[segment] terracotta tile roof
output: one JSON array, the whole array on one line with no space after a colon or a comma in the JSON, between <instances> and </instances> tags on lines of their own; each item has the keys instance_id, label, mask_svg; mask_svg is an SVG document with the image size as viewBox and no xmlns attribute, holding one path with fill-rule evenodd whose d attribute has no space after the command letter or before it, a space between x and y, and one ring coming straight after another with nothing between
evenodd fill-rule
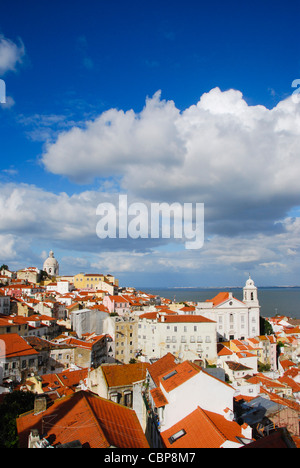
<instances>
[{"instance_id":1,"label":"terracotta tile roof","mask_svg":"<svg viewBox=\"0 0 300 468\"><path fill-rule=\"evenodd\" d=\"M135 382L145 380L147 370L150 365L149 363L138 362L133 364L125 364L121 365L115 364L110 364L102 365L101 369L104 375L108 385L108 387L117 387L122 386L131 385Z\"/></svg>"},{"instance_id":2,"label":"terracotta tile roof","mask_svg":"<svg viewBox=\"0 0 300 468\"><path fill-rule=\"evenodd\" d=\"M111 296L107 296L110 298L111 302L124 303L129 303L129 302L126 298L122 296L113 295Z\"/></svg>"},{"instance_id":3,"label":"terracotta tile roof","mask_svg":"<svg viewBox=\"0 0 300 468\"><path fill-rule=\"evenodd\" d=\"M241 371L245 371L252 370L252 368L246 366L240 363L232 361L226 361L226 363L230 370L232 370L234 372Z\"/></svg>"},{"instance_id":4,"label":"terracotta tile roof","mask_svg":"<svg viewBox=\"0 0 300 468\"><path fill-rule=\"evenodd\" d=\"M71 338L69 337L64 340L63 339L63 343L81 348L86 349L92 350L93 344L94 343L89 343L85 341L77 339L78 338Z\"/></svg>"},{"instance_id":5,"label":"terracotta tile roof","mask_svg":"<svg viewBox=\"0 0 300 468\"><path fill-rule=\"evenodd\" d=\"M81 381L83 381L87 378L88 374L88 368L84 369L76 370L67 370L57 374L45 374L41 376L42 382L42 387L44 392L55 388L66 387L77 387Z\"/></svg>"},{"instance_id":6,"label":"terracotta tile roof","mask_svg":"<svg viewBox=\"0 0 300 468\"><path fill-rule=\"evenodd\" d=\"M229 293L227 292L219 292L215 297L210 300L205 301L208 302L213 302L213 306L216 306L224 302L229 299Z\"/></svg>"},{"instance_id":7,"label":"terracotta tile roof","mask_svg":"<svg viewBox=\"0 0 300 468\"><path fill-rule=\"evenodd\" d=\"M215 307L225 302L230 298L229 293L230 292L219 292L215 297L211 299L206 301L207 302L213 302L213 306ZM243 302L241 301L240 301L234 297L231 298L241 303Z\"/></svg>"},{"instance_id":8,"label":"terracotta tile roof","mask_svg":"<svg viewBox=\"0 0 300 468\"><path fill-rule=\"evenodd\" d=\"M190 312L195 311L196 307L195 309L195 306L185 306L183 307L179 310L186 312Z\"/></svg>"},{"instance_id":9,"label":"terracotta tile roof","mask_svg":"<svg viewBox=\"0 0 300 468\"><path fill-rule=\"evenodd\" d=\"M233 355L234 353L227 347L221 344L218 344L217 346L217 350L218 356L222 356Z\"/></svg>"},{"instance_id":10,"label":"terracotta tile roof","mask_svg":"<svg viewBox=\"0 0 300 468\"><path fill-rule=\"evenodd\" d=\"M279 404L283 406L286 406L298 412L299 415L300 413L300 404L295 401L291 400L287 398L280 397L280 396L272 392L267 391L265 388L261 388L261 393L267 394L272 401Z\"/></svg>"},{"instance_id":11,"label":"terracotta tile roof","mask_svg":"<svg viewBox=\"0 0 300 468\"><path fill-rule=\"evenodd\" d=\"M169 323L194 323L192 322L199 323L215 323L214 321L200 315L192 315L183 314L185 315L180 315L173 311L168 312L164 311L163 314L158 312L150 312L140 315L140 319L158 320L161 324L162 322Z\"/></svg>"},{"instance_id":12,"label":"terracotta tile roof","mask_svg":"<svg viewBox=\"0 0 300 468\"><path fill-rule=\"evenodd\" d=\"M200 315L168 315L164 317L164 321L167 323L177 323L175 322L183 323L187 322L208 323L215 323L214 321ZM162 321L161 318L160 321Z\"/></svg>"},{"instance_id":13,"label":"terracotta tile roof","mask_svg":"<svg viewBox=\"0 0 300 468\"><path fill-rule=\"evenodd\" d=\"M0 358L4 357L9 358L21 356L38 355L38 352L34 349L26 342L24 338L23 338L17 334L7 334L3 335L0 335L0 339L4 342L4 349L1 345L0 350Z\"/></svg>"},{"instance_id":14,"label":"terracotta tile roof","mask_svg":"<svg viewBox=\"0 0 300 468\"><path fill-rule=\"evenodd\" d=\"M218 448L228 440L236 443L240 443L236 437L243 437L241 427L235 422L226 420L224 417L218 414L207 411L205 411L198 406L197 409L166 431L161 432L161 435L166 448L170 448L174 449L179 448ZM171 437L176 434L183 435L172 443Z\"/></svg>"},{"instance_id":15,"label":"terracotta tile roof","mask_svg":"<svg viewBox=\"0 0 300 468\"><path fill-rule=\"evenodd\" d=\"M291 367L296 367L295 363L293 361L286 359L288 360L285 360L279 361L281 366L285 370L289 369Z\"/></svg>"},{"instance_id":16,"label":"terracotta tile roof","mask_svg":"<svg viewBox=\"0 0 300 468\"><path fill-rule=\"evenodd\" d=\"M258 384L261 383L265 388L278 389L284 389L285 387L284 385L279 382L275 380L273 380L261 374L257 374L247 379L247 382L254 384Z\"/></svg>"},{"instance_id":17,"label":"terracotta tile roof","mask_svg":"<svg viewBox=\"0 0 300 468\"><path fill-rule=\"evenodd\" d=\"M298 368L293 367L289 368L286 372L285 370L284 376L285 376L293 378L297 377L300 373L300 369Z\"/></svg>"},{"instance_id":18,"label":"terracotta tile roof","mask_svg":"<svg viewBox=\"0 0 300 468\"><path fill-rule=\"evenodd\" d=\"M292 388L293 393L300 393L300 384L296 382L291 378L287 376L283 376L278 379L279 381L280 382L287 385L288 386Z\"/></svg>"},{"instance_id":19,"label":"terracotta tile roof","mask_svg":"<svg viewBox=\"0 0 300 468\"><path fill-rule=\"evenodd\" d=\"M286 334L299 334L300 332L300 328L298 325L297 327L291 328L286 328L285 331Z\"/></svg>"},{"instance_id":20,"label":"terracotta tile roof","mask_svg":"<svg viewBox=\"0 0 300 468\"><path fill-rule=\"evenodd\" d=\"M150 392L154 402L156 408L159 408L168 404L168 401L159 387L152 389Z\"/></svg>"},{"instance_id":21,"label":"terracotta tile roof","mask_svg":"<svg viewBox=\"0 0 300 468\"><path fill-rule=\"evenodd\" d=\"M159 381L166 391L169 392L173 390L184 383L188 380L196 375L201 371L200 367L193 365L190 361L185 361L179 364L171 370L164 374L159 377Z\"/></svg>"},{"instance_id":22,"label":"terracotta tile roof","mask_svg":"<svg viewBox=\"0 0 300 468\"><path fill-rule=\"evenodd\" d=\"M17 427L19 438L21 448L26 448L28 443L28 438L31 429L36 428L50 441L54 440L53 445L64 444L78 439L82 445L91 448L107 448L111 446L119 448L149 448L149 445L143 432L135 412L133 410L97 396L89 392L81 391L55 401L45 412L35 415L33 411L20 416L17 420Z\"/></svg>"},{"instance_id":23,"label":"terracotta tile roof","mask_svg":"<svg viewBox=\"0 0 300 468\"><path fill-rule=\"evenodd\" d=\"M167 353L167 354L149 366L148 371L157 387L159 386L159 376L165 373L176 366L176 358L171 353Z\"/></svg>"}]
</instances>

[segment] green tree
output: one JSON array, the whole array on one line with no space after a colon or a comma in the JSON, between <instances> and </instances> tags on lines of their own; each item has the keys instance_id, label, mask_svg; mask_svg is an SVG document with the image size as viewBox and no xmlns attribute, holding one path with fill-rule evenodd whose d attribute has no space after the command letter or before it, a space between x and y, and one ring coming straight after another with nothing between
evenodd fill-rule
<instances>
[{"instance_id":1,"label":"green tree","mask_svg":"<svg viewBox=\"0 0 300 468\"><path fill-rule=\"evenodd\" d=\"M5 394L4 398L0 406L0 448L18 448L18 437L16 423L16 418L20 415L34 408L34 403L35 395L29 392L15 391L11 393Z\"/></svg>"},{"instance_id":2,"label":"green tree","mask_svg":"<svg viewBox=\"0 0 300 468\"><path fill-rule=\"evenodd\" d=\"M262 317L260 317L260 334L263 335L271 335L273 334L273 330L272 326L269 321L265 319Z\"/></svg>"}]
</instances>

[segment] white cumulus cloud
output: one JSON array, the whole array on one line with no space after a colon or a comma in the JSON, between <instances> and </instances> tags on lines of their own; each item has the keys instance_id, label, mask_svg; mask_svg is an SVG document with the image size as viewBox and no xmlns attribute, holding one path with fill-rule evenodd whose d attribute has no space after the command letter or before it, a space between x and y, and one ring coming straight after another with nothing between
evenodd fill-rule
<instances>
[{"instance_id":1,"label":"white cumulus cloud","mask_svg":"<svg viewBox=\"0 0 300 468\"><path fill-rule=\"evenodd\" d=\"M119 176L122 189L141 199L156 201L203 202L206 207L206 219L213 232L227 231L229 235L242 230L264 230L272 228L275 221L284 217L291 208L299 203L300 187L298 176L300 169L300 107L289 97L270 110L261 105L248 106L240 91L230 90L222 92L218 87L204 94L197 103L182 111L177 109L174 102L162 100L160 92L148 99L141 113L111 109L101 114L95 120L86 122L85 128L73 128L60 134L55 142L49 143L41 160L48 171L65 176L80 184L99 178Z\"/></svg>"},{"instance_id":2,"label":"white cumulus cloud","mask_svg":"<svg viewBox=\"0 0 300 468\"><path fill-rule=\"evenodd\" d=\"M0 34L0 76L4 75L7 71L15 71L18 64L22 63L25 53L25 49L24 45L20 39L18 44Z\"/></svg>"}]
</instances>

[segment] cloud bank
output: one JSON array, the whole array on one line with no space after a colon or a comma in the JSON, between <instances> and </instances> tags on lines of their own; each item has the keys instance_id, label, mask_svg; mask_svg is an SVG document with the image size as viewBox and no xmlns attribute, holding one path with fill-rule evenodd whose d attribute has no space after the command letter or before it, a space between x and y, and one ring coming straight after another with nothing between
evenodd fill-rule
<instances>
[{"instance_id":1,"label":"cloud bank","mask_svg":"<svg viewBox=\"0 0 300 468\"><path fill-rule=\"evenodd\" d=\"M169 272L213 277L220 271L246 272L256 270L262 279L267 275L274 278L281 274L292 283L297 282L300 235L299 219L291 216L291 211L300 204L300 106L289 97L272 109L248 105L240 91L215 88L201 96L198 103L180 111L173 101L162 100L160 91L147 100L142 111L110 109L79 127L66 128L53 140L47 142L41 161L46 171L59 176L63 176L78 184L99 183L99 187L105 179L116 180L121 192L128 194L129 199L148 203L154 202L205 203L205 245L199 252L185 251L179 243L170 246L166 240L154 243L152 239L134 240L127 239L116 242L100 242L96 235L96 208L101 201L113 202L110 193L88 190L78 194L54 194L33 186L2 184L0 195L1 236L16 236L10 239L9 249L13 254L16 238L30 236L44 242L51 235L55 244L61 249L76 251L76 263L99 269L105 267L116 274L128 272L147 272L165 275Z\"/></svg>"},{"instance_id":2,"label":"cloud bank","mask_svg":"<svg viewBox=\"0 0 300 468\"><path fill-rule=\"evenodd\" d=\"M85 128L74 128L60 134L55 143L48 144L42 160L47 171L64 176L78 183L90 182L96 178L119 177L122 190L141 199L156 201L203 202L206 206L206 218L214 232L221 233L222 229L232 235L236 232L267 230L271 223L285 216L292 207L299 204L300 186L298 179L300 168L300 107L290 97L270 110L262 106L249 106L244 100L241 92L234 90L222 92L218 87L202 96L198 103L182 111L178 110L173 101L161 100L160 91L147 101L144 109L139 113L114 109L108 110L92 121L87 122Z\"/></svg>"}]
</instances>

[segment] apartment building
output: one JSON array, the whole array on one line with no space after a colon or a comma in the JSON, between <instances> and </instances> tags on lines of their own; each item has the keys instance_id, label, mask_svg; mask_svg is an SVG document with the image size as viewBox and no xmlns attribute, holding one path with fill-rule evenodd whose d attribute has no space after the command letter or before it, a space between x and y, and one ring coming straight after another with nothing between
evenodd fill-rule
<instances>
[{"instance_id":1,"label":"apartment building","mask_svg":"<svg viewBox=\"0 0 300 468\"><path fill-rule=\"evenodd\" d=\"M126 317L116 316L111 318L114 323L114 328L115 360L122 363L127 364L129 363L131 359L135 359L138 346L138 317Z\"/></svg>"},{"instance_id":2,"label":"apartment building","mask_svg":"<svg viewBox=\"0 0 300 468\"><path fill-rule=\"evenodd\" d=\"M155 313L150 312L139 316L138 333L138 342L139 354L147 356L150 359L158 359L170 352L180 360L184 360L197 361L201 366L205 366L206 363L215 364L217 359L216 324L215 322L199 315L179 315L175 313Z\"/></svg>"}]
</instances>

